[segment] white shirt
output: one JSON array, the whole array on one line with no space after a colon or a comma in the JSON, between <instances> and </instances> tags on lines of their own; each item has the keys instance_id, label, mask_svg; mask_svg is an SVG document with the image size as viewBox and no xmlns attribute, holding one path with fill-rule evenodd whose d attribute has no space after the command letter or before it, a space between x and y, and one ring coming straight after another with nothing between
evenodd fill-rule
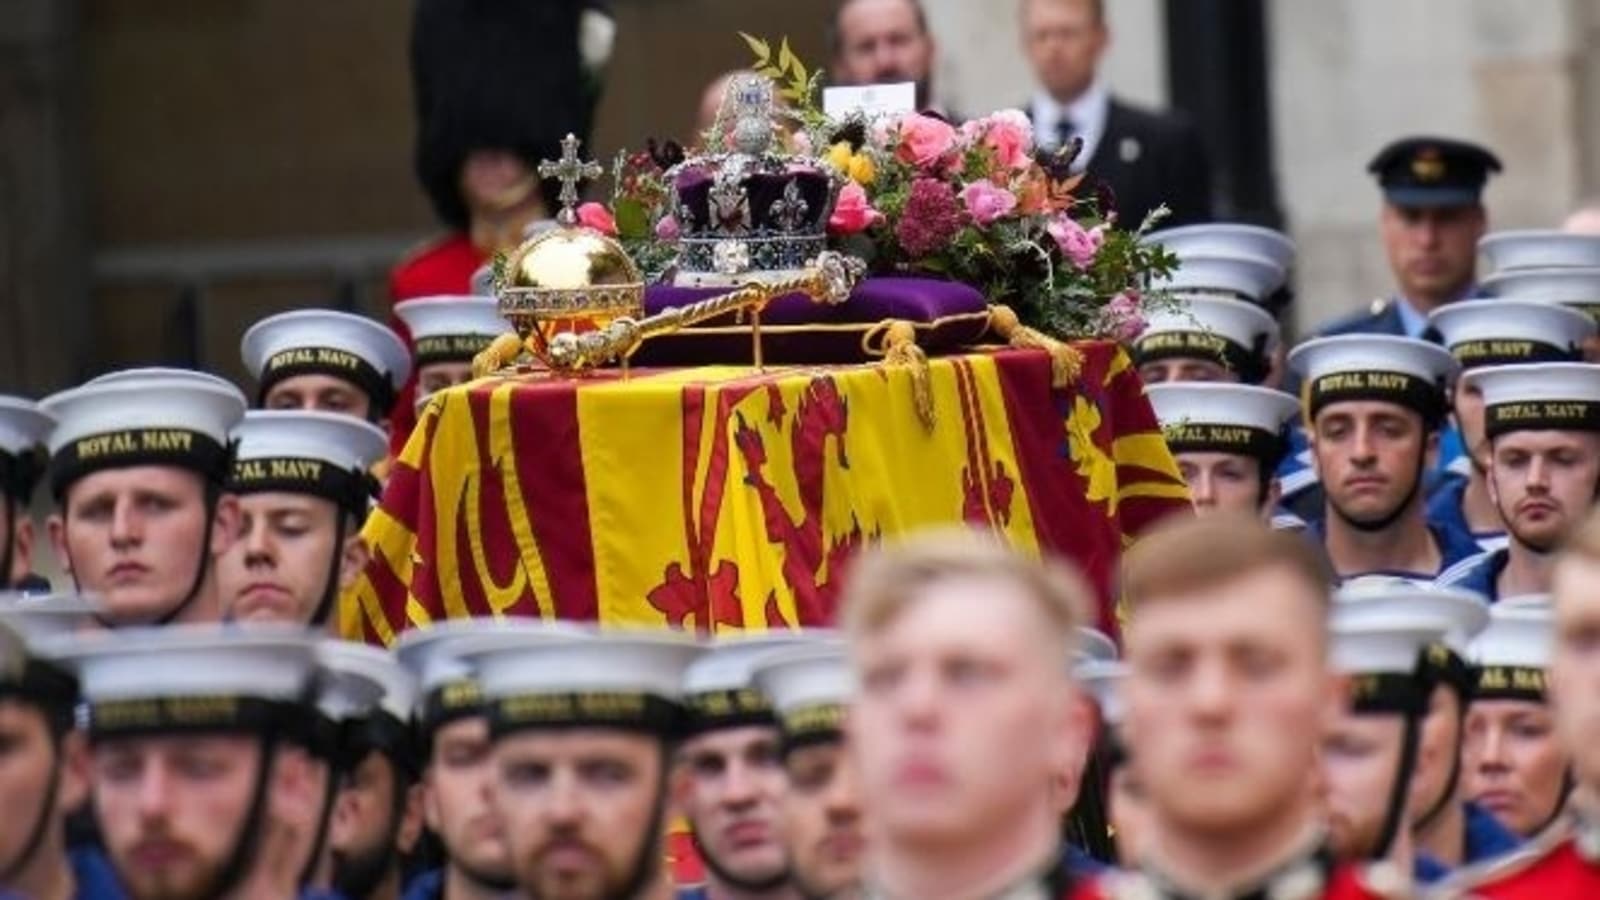
<instances>
[{"instance_id":1,"label":"white shirt","mask_svg":"<svg viewBox=\"0 0 1600 900\"><path fill-rule=\"evenodd\" d=\"M1074 172L1082 171L1094 155L1105 135L1110 101L1109 90L1097 79L1086 91L1070 104L1063 106L1043 91L1037 91L1030 103L1036 139L1038 145L1056 149L1058 123L1065 119L1073 124L1073 134L1083 140L1082 150L1072 166Z\"/></svg>"}]
</instances>

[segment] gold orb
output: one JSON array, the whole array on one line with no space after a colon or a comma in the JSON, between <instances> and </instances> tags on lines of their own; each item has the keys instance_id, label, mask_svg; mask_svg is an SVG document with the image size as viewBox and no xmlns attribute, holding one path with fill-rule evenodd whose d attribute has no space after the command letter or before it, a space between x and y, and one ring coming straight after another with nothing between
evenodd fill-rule
<instances>
[{"instance_id":1,"label":"gold orb","mask_svg":"<svg viewBox=\"0 0 1600 900\"><path fill-rule=\"evenodd\" d=\"M642 318L645 284L637 266L617 241L594 229L573 225L560 225L531 237L506 257L497 290L500 312L529 341L529 349L548 363L548 346L555 335L599 328L620 317Z\"/></svg>"}]
</instances>

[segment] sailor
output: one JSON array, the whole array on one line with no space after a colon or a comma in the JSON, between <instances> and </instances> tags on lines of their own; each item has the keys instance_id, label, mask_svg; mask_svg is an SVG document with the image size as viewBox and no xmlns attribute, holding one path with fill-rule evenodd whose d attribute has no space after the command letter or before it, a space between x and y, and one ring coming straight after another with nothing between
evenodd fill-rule
<instances>
[{"instance_id":1,"label":"sailor","mask_svg":"<svg viewBox=\"0 0 1600 900\"><path fill-rule=\"evenodd\" d=\"M173 373L102 378L47 398L40 405L56 421L48 439L50 484L56 507L47 524L56 555L78 590L96 596L106 625L215 621L222 615L214 561L228 549L238 532L238 501L223 489L231 468L230 434L245 412L245 400L238 390L212 376Z\"/></svg>"},{"instance_id":2,"label":"sailor","mask_svg":"<svg viewBox=\"0 0 1600 900\"><path fill-rule=\"evenodd\" d=\"M241 343L242 361L256 383L255 407L274 410L314 410L349 415L378 425L386 421L398 391L412 372L410 355L401 339L389 328L364 316L331 310L305 309L282 313L259 321L246 332Z\"/></svg>"},{"instance_id":3,"label":"sailor","mask_svg":"<svg viewBox=\"0 0 1600 900\"><path fill-rule=\"evenodd\" d=\"M0 590L9 589L48 591L49 585L32 572L35 531L30 509L35 488L42 471L40 451L54 423L34 402L18 397L0 395Z\"/></svg>"},{"instance_id":4,"label":"sailor","mask_svg":"<svg viewBox=\"0 0 1600 900\"><path fill-rule=\"evenodd\" d=\"M1294 397L1271 389L1246 385L1169 383L1150 386L1146 392L1189 489L1198 515L1205 516L1225 512L1239 512L1273 519L1279 495L1277 468L1287 449L1287 430L1300 411Z\"/></svg>"}]
</instances>

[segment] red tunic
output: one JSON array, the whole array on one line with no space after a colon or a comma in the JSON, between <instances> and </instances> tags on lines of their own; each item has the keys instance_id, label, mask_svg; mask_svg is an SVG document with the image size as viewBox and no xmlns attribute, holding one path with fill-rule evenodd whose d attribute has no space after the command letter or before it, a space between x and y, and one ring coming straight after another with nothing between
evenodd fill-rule
<instances>
[{"instance_id":1,"label":"red tunic","mask_svg":"<svg viewBox=\"0 0 1600 900\"><path fill-rule=\"evenodd\" d=\"M1533 839L1521 849L1499 859L1461 871L1441 886L1441 896L1487 898L1493 900L1565 900L1569 898L1600 898L1600 858L1585 858L1578 845L1578 838L1571 824L1563 820Z\"/></svg>"},{"instance_id":2,"label":"red tunic","mask_svg":"<svg viewBox=\"0 0 1600 900\"><path fill-rule=\"evenodd\" d=\"M446 236L419 249L396 266L390 277L391 304L414 298L441 295L463 295L470 292L472 275L487 261L487 257L473 245L465 233L456 232ZM415 371L398 395L395 407L390 415L391 453L397 456L407 440L415 423ZM391 314L391 326L411 348L411 336L403 322Z\"/></svg>"}]
</instances>

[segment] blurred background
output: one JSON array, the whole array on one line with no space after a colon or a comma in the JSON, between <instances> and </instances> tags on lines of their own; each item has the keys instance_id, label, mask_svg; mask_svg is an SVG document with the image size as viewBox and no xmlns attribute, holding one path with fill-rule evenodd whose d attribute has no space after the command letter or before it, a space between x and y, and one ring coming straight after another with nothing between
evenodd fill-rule
<instances>
[{"instance_id":1,"label":"blurred background","mask_svg":"<svg viewBox=\"0 0 1600 900\"><path fill-rule=\"evenodd\" d=\"M241 379L237 340L250 322L281 309L323 304L385 315L387 273L406 253L441 231L413 171L414 121L408 60L411 2L399 0L0 0L0 390L39 395L108 368L153 363L200 365ZM1113 43L1101 71L1117 95L1145 105L1183 109L1198 122L1212 159L1220 216L1285 228L1300 244L1294 316L1301 329L1389 292L1389 278L1375 231L1379 196L1364 166L1380 145L1405 133L1433 133L1476 140L1496 150L1507 167L1485 195L1492 228L1551 227L1600 188L1600 0L1105 0ZM749 62L739 30L789 39L803 60L823 66L832 0L611 0L618 31L589 154L603 160L652 136L689 138L701 92L715 75ZM1015 0L925 0L938 52L933 88L937 101L972 116L1025 102L1033 82L1018 45Z\"/></svg>"}]
</instances>

